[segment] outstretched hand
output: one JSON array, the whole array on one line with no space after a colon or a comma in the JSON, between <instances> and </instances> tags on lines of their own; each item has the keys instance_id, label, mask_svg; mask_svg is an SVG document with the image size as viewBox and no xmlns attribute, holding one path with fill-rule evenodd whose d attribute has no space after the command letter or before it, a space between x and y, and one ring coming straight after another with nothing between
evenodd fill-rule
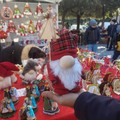
<instances>
[{"instance_id":1,"label":"outstretched hand","mask_svg":"<svg viewBox=\"0 0 120 120\"><path fill-rule=\"evenodd\" d=\"M79 95L83 92L85 91L82 91L78 93L71 93L63 95L62 96L58 95L55 93L51 91L44 91L42 94L43 97L47 97L51 99L64 106L73 107L74 107L74 104Z\"/></svg>"}]
</instances>

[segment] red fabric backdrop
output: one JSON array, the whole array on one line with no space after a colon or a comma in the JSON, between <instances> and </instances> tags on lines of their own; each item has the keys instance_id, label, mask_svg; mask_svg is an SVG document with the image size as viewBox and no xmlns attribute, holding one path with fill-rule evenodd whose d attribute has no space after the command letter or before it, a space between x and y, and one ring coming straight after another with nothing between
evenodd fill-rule
<instances>
[{"instance_id":1,"label":"red fabric backdrop","mask_svg":"<svg viewBox=\"0 0 120 120\"><path fill-rule=\"evenodd\" d=\"M38 107L38 111L35 113L37 120L67 120L65 119L72 120L77 120L75 116L74 115L74 110L72 108L66 107L59 105L60 111L58 114L51 116L43 114L43 98L41 97L40 101L37 103ZM23 106L24 97L19 97L19 103L15 105L16 110L17 110L13 117L12 117L6 120L19 120L19 111L18 113L19 109ZM18 89L23 88L26 86L22 84L21 80L17 74L18 82L12 85L14 86ZM2 100L4 96L2 89L0 92L0 100ZM5 120L1 118L0 118L0 120Z\"/></svg>"}]
</instances>

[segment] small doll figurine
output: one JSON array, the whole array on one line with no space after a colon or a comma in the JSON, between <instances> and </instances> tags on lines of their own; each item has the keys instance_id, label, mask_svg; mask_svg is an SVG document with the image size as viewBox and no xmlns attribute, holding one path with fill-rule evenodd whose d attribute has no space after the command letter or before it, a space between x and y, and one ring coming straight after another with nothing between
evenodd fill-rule
<instances>
[{"instance_id":1,"label":"small doll figurine","mask_svg":"<svg viewBox=\"0 0 120 120\"><path fill-rule=\"evenodd\" d=\"M13 116L15 111L16 111L16 110L13 103L11 99L4 98L4 99L1 104L2 104L1 108L0 112L1 110L0 115L0 117L3 118L8 118Z\"/></svg>"},{"instance_id":2,"label":"small doll figurine","mask_svg":"<svg viewBox=\"0 0 120 120\"><path fill-rule=\"evenodd\" d=\"M28 97L27 96L24 100L23 106L26 107L31 104L30 103L30 102Z\"/></svg>"},{"instance_id":3,"label":"small doll figurine","mask_svg":"<svg viewBox=\"0 0 120 120\"><path fill-rule=\"evenodd\" d=\"M15 112L16 110L13 103L11 99L10 99L8 100L7 101L7 107L10 113L11 112Z\"/></svg>"},{"instance_id":4,"label":"small doll figurine","mask_svg":"<svg viewBox=\"0 0 120 120\"><path fill-rule=\"evenodd\" d=\"M44 97L44 106L43 113L46 114L50 115L54 115L60 111L58 107L58 104L50 99L46 97ZM50 90L48 82L46 82L45 87L45 91L49 91Z\"/></svg>"},{"instance_id":5,"label":"small doll figurine","mask_svg":"<svg viewBox=\"0 0 120 120\"><path fill-rule=\"evenodd\" d=\"M30 104L32 107L35 113L37 110L37 106L36 101L34 97L35 96L31 94L31 97L29 99Z\"/></svg>"},{"instance_id":6,"label":"small doll figurine","mask_svg":"<svg viewBox=\"0 0 120 120\"><path fill-rule=\"evenodd\" d=\"M11 95L9 89L7 88L5 89L4 90L4 97L8 98L6 99L11 99Z\"/></svg>"},{"instance_id":7,"label":"small doll figurine","mask_svg":"<svg viewBox=\"0 0 120 120\"><path fill-rule=\"evenodd\" d=\"M40 68L38 64L36 64L38 63L33 60L28 60L26 65L24 67L23 71L21 75L22 80L23 78L23 83L28 84L30 83L31 84L35 81L37 76L37 72L38 72Z\"/></svg>"},{"instance_id":8,"label":"small doll figurine","mask_svg":"<svg viewBox=\"0 0 120 120\"><path fill-rule=\"evenodd\" d=\"M19 116L20 120L27 120L26 109L26 107L22 107L19 112Z\"/></svg>"},{"instance_id":9,"label":"small doll figurine","mask_svg":"<svg viewBox=\"0 0 120 120\"><path fill-rule=\"evenodd\" d=\"M13 86L10 90L11 97L14 104L16 104L18 101L18 96L17 89L14 87Z\"/></svg>"},{"instance_id":10,"label":"small doll figurine","mask_svg":"<svg viewBox=\"0 0 120 120\"><path fill-rule=\"evenodd\" d=\"M34 112L32 108L32 106L28 105L26 108L26 110L27 120L36 120L36 118Z\"/></svg>"},{"instance_id":11,"label":"small doll figurine","mask_svg":"<svg viewBox=\"0 0 120 120\"><path fill-rule=\"evenodd\" d=\"M37 85L35 84L33 84L32 88L31 92L32 91L33 96L34 96L36 101L38 101L40 96L40 93Z\"/></svg>"},{"instance_id":12,"label":"small doll figurine","mask_svg":"<svg viewBox=\"0 0 120 120\"><path fill-rule=\"evenodd\" d=\"M43 92L45 88L45 83L46 79L45 81L46 78L43 74L39 74L37 77L37 82L38 80L40 92Z\"/></svg>"},{"instance_id":13,"label":"small doll figurine","mask_svg":"<svg viewBox=\"0 0 120 120\"><path fill-rule=\"evenodd\" d=\"M26 89L26 96L29 97L30 97L32 93L31 90L30 86L27 86Z\"/></svg>"}]
</instances>

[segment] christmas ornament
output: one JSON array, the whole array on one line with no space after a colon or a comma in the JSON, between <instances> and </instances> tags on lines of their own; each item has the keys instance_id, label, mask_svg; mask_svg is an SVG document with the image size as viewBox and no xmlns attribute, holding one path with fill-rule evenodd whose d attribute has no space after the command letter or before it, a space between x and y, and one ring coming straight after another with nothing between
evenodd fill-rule
<instances>
[{"instance_id":1,"label":"christmas ornament","mask_svg":"<svg viewBox=\"0 0 120 120\"><path fill-rule=\"evenodd\" d=\"M31 33L32 34L36 32L36 30L34 24L32 20L30 20L28 27L28 33Z\"/></svg>"},{"instance_id":2,"label":"christmas ornament","mask_svg":"<svg viewBox=\"0 0 120 120\"><path fill-rule=\"evenodd\" d=\"M7 7L4 6L1 10L1 15L4 19L8 20L12 18L13 16L13 12L11 8L6 6Z\"/></svg>"},{"instance_id":3,"label":"christmas ornament","mask_svg":"<svg viewBox=\"0 0 120 120\"><path fill-rule=\"evenodd\" d=\"M8 37L7 33L2 30L0 30L0 39L6 39Z\"/></svg>"},{"instance_id":4,"label":"christmas ornament","mask_svg":"<svg viewBox=\"0 0 120 120\"><path fill-rule=\"evenodd\" d=\"M43 13L43 9L42 8L41 3L38 3L37 7L36 8L35 14L39 16Z\"/></svg>"},{"instance_id":5,"label":"christmas ornament","mask_svg":"<svg viewBox=\"0 0 120 120\"><path fill-rule=\"evenodd\" d=\"M42 24L40 20L38 20L36 24L36 30L39 32L41 30Z\"/></svg>"},{"instance_id":6,"label":"christmas ornament","mask_svg":"<svg viewBox=\"0 0 120 120\"><path fill-rule=\"evenodd\" d=\"M32 15L31 8L30 10L30 6L27 2L25 5L23 14L28 16L31 15Z\"/></svg>"},{"instance_id":7,"label":"christmas ornament","mask_svg":"<svg viewBox=\"0 0 120 120\"><path fill-rule=\"evenodd\" d=\"M8 23L8 27L7 32L13 33L16 32L16 27L13 21L11 19Z\"/></svg>"},{"instance_id":8,"label":"christmas ornament","mask_svg":"<svg viewBox=\"0 0 120 120\"><path fill-rule=\"evenodd\" d=\"M19 9L17 5L14 5L13 15L14 16L12 17L17 19L18 18L22 18L23 16L23 15Z\"/></svg>"},{"instance_id":9,"label":"christmas ornament","mask_svg":"<svg viewBox=\"0 0 120 120\"><path fill-rule=\"evenodd\" d=\"M6 22L2 20L0 20L0 29L4 31L5 33L7 30L8 26Z\"/></svg>"},{"instance_id":10,"label":"christmas ornament","mask_svg":"<svg viewBox=\"0 0 120 120\"><path fill-rule=\"evenodd\" d=\"M28 35L27 30L24 24L22 22L20 26L18 26L18 30L16 31L18 35L23 36L27 36Z\"/></svg>"}]
</instances>

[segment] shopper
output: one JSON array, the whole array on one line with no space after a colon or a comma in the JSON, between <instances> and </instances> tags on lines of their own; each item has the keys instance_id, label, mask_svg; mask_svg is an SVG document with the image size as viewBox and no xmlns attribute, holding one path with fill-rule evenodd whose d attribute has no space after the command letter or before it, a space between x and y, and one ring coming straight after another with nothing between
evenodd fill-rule
<instances>
[{"instance_id":1,"label":"shopper","mask_svg":"<svg viewBox=\"0 0 120 120\"><path fill-rule=\"evenodd\" d=\"M89 26L86 30L85 33L85 39L87 44L88 50L95 52L97 52L97 44L99 43L100 37L100 32L98 26L97 28L97 24L96 20L92 19L91 21L90 19Z\"/></svg>"}]
</instances>

